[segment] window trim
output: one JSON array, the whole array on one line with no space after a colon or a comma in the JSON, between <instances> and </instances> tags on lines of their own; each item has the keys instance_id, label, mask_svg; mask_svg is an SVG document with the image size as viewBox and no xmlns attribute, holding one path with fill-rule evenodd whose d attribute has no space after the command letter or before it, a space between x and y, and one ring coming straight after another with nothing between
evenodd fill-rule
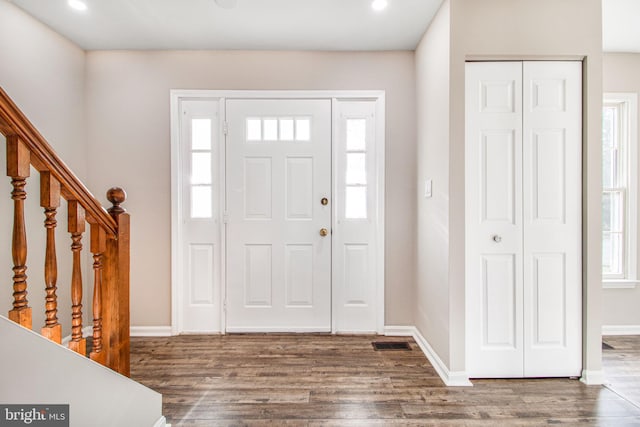
<instances>
[{"instance_id":1,"label":"window trim","mask_svg":"<svg viewBox=\"0 0 640 427\"><path fill-rule=\"evenodd\" d=\"M603 106L616 106L620 109L621 117L620 131L622 132L622 144L621 149L624 153L627 184L627 191L624 209L624 225L625 247L624 272L622 276L616 275L603 275L603 289L626 289L635 288L640 281L638 277L638 177L637 169L638 165L638 93L604 93L603 100Z\"/></svg>"}]
</instances>

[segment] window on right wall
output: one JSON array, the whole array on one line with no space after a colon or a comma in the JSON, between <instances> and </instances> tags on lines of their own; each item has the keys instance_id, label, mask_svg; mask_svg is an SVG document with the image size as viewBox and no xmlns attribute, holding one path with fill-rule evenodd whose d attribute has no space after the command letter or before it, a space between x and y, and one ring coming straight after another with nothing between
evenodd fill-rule
<instances>
[{"instance_id":1,"label":"window on right wall","mask_svg":"<svg viewBox=\"0 0 640 427\"><path fill-rule=\"evenodd\" d=\"M605 93L603 103L602 174L603 178L602 211L602 264L603 284L604 288L634 288L638 282L637 269L637 207L637 191L638 143L637 124L638 118L636 93Z\"/></svg>"}]
</instances>

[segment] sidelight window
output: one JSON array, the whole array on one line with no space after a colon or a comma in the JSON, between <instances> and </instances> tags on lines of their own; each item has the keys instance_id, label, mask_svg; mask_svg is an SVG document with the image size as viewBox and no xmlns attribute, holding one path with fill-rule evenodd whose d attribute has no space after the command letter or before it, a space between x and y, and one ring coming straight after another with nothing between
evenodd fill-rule
<instances>
[{"instance_id":1,"label":"sidelight window","mask_svg":"<svg viewBox=\"0 0 640 427\"><path fill-rule=\"evenodd\" d=\"M211 218L213 214L212 181L212 119L194 118L191 123L191 218Z\"/></svg>"},{"instance_id":2,"label":"sidelight window","mask_svg":"<svg viewBox=\"0 0 640 427\"><path fill-rule=\"evenodd\" d=\"M351 118L346 120L346 147L345 154L346 158L345 189L345 219L367 219L367 145L366 134L367 119Z\"/></svg>"}]
</instances>

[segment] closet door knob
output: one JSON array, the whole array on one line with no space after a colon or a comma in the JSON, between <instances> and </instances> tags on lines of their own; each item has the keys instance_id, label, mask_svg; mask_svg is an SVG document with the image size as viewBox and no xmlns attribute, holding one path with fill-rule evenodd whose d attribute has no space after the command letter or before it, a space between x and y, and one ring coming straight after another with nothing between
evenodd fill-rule
<instances>
[{"instance_id":1,"label":"closet door knob","mask_svg":"<svg viewBox=\"0 0 640 427\"><path fill-rule=\"evenodd\" d=\"M497 243L500 243L502 240L501 236L497 235L493 235L495 236L492 236L492 240Z\"/></svg>"}]
</instances>

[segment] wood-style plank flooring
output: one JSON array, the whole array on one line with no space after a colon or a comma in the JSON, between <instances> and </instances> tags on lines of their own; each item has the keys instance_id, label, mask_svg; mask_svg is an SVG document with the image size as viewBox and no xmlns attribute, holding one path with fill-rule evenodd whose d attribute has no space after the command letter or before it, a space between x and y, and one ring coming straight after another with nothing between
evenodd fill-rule
<instances>
[{"instance_id":1,"label":"wood-style plank flooring","mask_svg":"<svg viewBox=\"0 0 640 427\"><path fill-rule=\"evenodd\" d=\"M605 387L587 386L576 380L562 379L520 380L476 380L473 387L455 388L446 387L412 339L360 336L298 335L228 335L224 336L182 336L166 338L132 338L131 370L132 378L163 394L163 412L172 426L282 426L380 426L384 425L431 426L533 426L549 424L619 426L640 426L640 409ZM374 351L370 343L374 340L410 341L412 351Z\"/></svg>"},{"instance_id":2,"label":"wood-style plank flooring","mask_svg":"<svg viewBox=\"0 0 640 427\"><path fill-rule=\"evenodd\" d=\"M611 349L603 348L603 369L606 377L607 387L631 401L640 407L640 336L604 336L602 341L612 347Z\"/></svg>"}]
</instances>

